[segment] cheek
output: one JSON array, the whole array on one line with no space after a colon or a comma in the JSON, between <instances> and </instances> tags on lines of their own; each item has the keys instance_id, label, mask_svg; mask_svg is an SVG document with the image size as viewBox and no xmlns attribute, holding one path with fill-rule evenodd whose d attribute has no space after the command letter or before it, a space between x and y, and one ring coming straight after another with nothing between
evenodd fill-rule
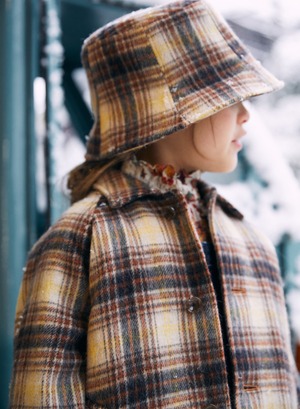
<instances>
[{"instance_id":1,"label":"cheek","mask_svg":"<svg viewBox=\"0 0 300 409\"><path fill-rule=\"evenodd\" d=\"M210 140L208 138L201 136L195 136L193 140L194 150L197 156L200 156L201 158L210 159L213 151L213 147Z\"/></svg>"},{"instance_id":2,"label":"cheek","mask_svg":"<svg viewBox=\"0 0 300 409\"><path fill-rule=\"evenodd\" d=\"M216 142L214 132L209 118L207 118L198 123L195 124L194 128L193 137L193 141L194 147L198 154L205 157L210 155L216 146Z\"/></svg>"},{"instance_id":3,"label":"cheek","mask_svg":"<svg viewBox=\"0 0 300 409\"><path fill-rule=\"evenodd\" d=\"M205 134L195 135L194 140L194 146L197 153L199 155L203 158L213 161L219 159L230 149L228 141L224 138L222 133L218 134L212 133L207 133Z\"/></svg>"}]
</instances>

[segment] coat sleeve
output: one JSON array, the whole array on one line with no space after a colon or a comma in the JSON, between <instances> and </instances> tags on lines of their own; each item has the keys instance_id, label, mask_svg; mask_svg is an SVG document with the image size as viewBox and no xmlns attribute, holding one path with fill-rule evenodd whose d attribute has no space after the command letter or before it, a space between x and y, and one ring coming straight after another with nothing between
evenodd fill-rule
<instances>
[{"instance_id":1,"label":"coat sleeve","mask_svg":"<svg viewBox=\"0 0 300 409\"><path fill-rule=\"evenodd\" d=\"M75 409L93 407L85 403L85 365L87 325L90 306L89 305L88 275L90 247L91 211L83 211L82 205L74 206L39 240L30 253L22 282L17 305L15 329L14 362L10 393L10 409L57 408L71 408Z\"/></svg>"}]
</instances>

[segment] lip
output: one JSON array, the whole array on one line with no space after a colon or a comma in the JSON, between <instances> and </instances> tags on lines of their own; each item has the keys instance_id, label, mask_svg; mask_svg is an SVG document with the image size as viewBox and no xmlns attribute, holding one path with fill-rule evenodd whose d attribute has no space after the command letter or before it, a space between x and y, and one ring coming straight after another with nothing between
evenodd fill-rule
<instances>
[{"instance_id":1,"label":"lip","mask_svg":"<svg viewBox=\"0 0 300 409\"><path fill-rule=\"evenodd\" d=\"M241 140L244 135L246 135L246 131L244 130L242 130L242 133L237 137L233 140L232 141L232 142L237 149L240 150L243 148L243 144Z\"/></svg>"},{"instance_id":2,"label":"lip","mask_svg":"<svg viewBox=\"0 0 300 409\"><path fill-rule=\"evenodd\" d=\"M243 147L243 145L240 139L236 139L232 141L233 145L239 150L241 150Z\"/></svg>"}]
</instances>

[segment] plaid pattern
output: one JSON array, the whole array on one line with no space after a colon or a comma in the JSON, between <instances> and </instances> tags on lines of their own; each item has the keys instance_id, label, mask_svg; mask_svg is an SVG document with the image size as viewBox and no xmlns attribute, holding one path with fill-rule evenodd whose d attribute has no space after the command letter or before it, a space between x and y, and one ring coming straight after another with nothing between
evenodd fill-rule
<instances>
[{"instance_id":1,"label":"plaid pattern","mask_svg":"<svg viewBox=\"0 0 300 409\"><path fill-rule=\"evenodd\" d=\"M153 166L147 162L138 160L134 155L132 158L123 162L122 168L122 172L134 177L145 183L151 188L159 190L163 193L172 190L179 192L185 197L188 209L192 218L193 222L196 226L199 238L201 242L206 241L210 241L210 236L208 223L206 215L206 209L203 209L202 205L202 201L197 187L198 181L201 177L201 171L198 170L190 174L183 170L176 172L172 165L161 165L157 164Z\"/></svg>"},{"instance_id":2,"label":"plaid pattern","mask_svg":"<svg viewBox=\"0 0 300 409\"><path fill-rule=\"evenodd\" d=\"M15 359L11 390L11 409L47 408L150 409L201 409L212 405L224 409L298 409L294 367L281 282L274 250L268 241L244 221L241 214L201 181L199 187L208 204L210 226L222 277L224 299L232 363L234 368L235 402L230 402L223 343L214 289L197 234L188 213L184 197L173 192L161 194L137 180L112 169L96 187L98 191L71 207L63 216L37 243L30 254L18 301L15 340Z\"/></svg>"},{"instance_id":3,"label":"plaid pattern","mask_svg":"<svg viewBox=\"0 0 300 409\"><path fill-rule=\"evenodd\" d=\"M85 41L82 51L82 61L89 81L96 119L87 144L87 159L102 159L112 157L116 154L151 142L185 127L237 102L280 88L283 85L261 66L248 51L229 27L223 18L219 15L203 0L184 0L132 13L105 26L94 33Z\"/></svg>"}]
</instances>

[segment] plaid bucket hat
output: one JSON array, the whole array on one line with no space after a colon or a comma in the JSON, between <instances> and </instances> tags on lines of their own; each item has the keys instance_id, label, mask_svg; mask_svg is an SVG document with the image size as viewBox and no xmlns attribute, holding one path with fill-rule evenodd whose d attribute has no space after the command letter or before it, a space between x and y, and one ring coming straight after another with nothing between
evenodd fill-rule
<instances>
[{"instance_id":1,"label":"plaid bucket hat","mask_svg":"<svg viewBox=\"0 0 300 409\"><path fill-rule=\"evenodd\" d=\"M93 103L95 121L87 143L86 160L101 160L111 158L118 154L149 143L186 127L229 106L252 97L280 89L283 85L257 61L234 33L222 17L203 0L180 0L171 3L140 10L121 17L96 31L85 40L82 50L82 62L87 74Z\"/></svg>"}]
</instances>

